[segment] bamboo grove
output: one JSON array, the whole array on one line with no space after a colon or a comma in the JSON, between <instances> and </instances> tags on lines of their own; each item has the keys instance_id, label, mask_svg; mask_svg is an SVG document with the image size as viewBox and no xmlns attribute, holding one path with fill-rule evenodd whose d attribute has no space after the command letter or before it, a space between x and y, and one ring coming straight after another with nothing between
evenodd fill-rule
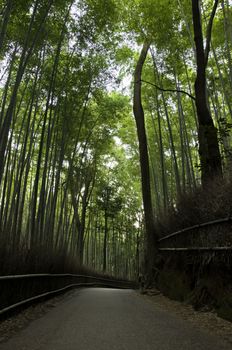
<instances>
[{"instance_id":1,"label":"bamboo grove","mask_svg":"<svg viewBox=\"0 0 232 350\"><path fill-rule=\"evenodd\" d=\"M202 159L199 155L199 123L194 86L196 75L197 54L194 39L193 17L190 1L129 0L125 1L103 0L0 0L0 204L1 273L19 272L23 269L30 271L59 270L55 262L57 256L63 262L69 258L76 259L79 265L86 265L95 269L119 276L134 278L138 274L142 253L144 224L140 184L139 151L132 108L133 75L141 46L147 39L150 43L141 81L143 106L145 115L151 180L151 199L156 219L175 203L178 196L196 189L201 183ZM207 100L217 133L222 171L226 178L231 169L232 65L231 51L232 43L232 13L230 0L223 0L218 2L213 22L206 70ZM215 1L202 1L201 16L203 34L207 37L207 28Z\"/></svg>"}]
</instances>

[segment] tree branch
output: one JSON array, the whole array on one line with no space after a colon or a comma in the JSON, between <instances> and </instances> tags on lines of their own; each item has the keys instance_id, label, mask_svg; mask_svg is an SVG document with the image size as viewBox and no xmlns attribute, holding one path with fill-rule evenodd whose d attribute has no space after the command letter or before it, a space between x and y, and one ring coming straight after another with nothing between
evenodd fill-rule
<instances>
[{"instance_id":1,"label":"tree branch","mask_svg":"<svg viewBox=\"0 0 232 350\"><path fill-rule=\"evenodd\" d=\"M143 82L155 87L156 88L161 91L168 92L173 92L182 93L186 95L191 98L191 99L196 100L196 98L194 96L187 92L182 90L170 89L165 89L160 87L153 83L149 82L145 80L141 80L136 83Z\"/></svg>"},{"instance_id":2,"label":"tree branch","mask_svg":"<svg viewBox=\"0 0 232 350\"><path fill-rule=\"evenodd\" d=\"M205 56L205 67L207 66L210 49L210 46L212 31L213 22L216 12L219 1L220 0L215 0L213 8L211 14L209 22L207 28L206 39Z\"/></svg>"}]
</instances>

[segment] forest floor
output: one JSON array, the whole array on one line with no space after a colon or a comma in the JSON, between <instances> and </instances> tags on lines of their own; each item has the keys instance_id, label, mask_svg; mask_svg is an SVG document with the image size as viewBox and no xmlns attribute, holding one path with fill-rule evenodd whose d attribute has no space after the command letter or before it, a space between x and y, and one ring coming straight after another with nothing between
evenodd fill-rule
<instances>
[{"instance_id":1,"label":"forest floor","mask_svg":"<svg viewBox=\"0 0 232 350\"><path fill-rule=\"evenodd\" d=\"M158 290L152 289L150 290L145 290L141 297L152 303L156 306L160 308L176 315L182 319L190 322L196 327L204 330L210 334L219 336L222 339L232 345L232 322L223 319L217 316L216 312L206 307L196 311L192 306L186 303L181 302L170 299L162 294Z\"/></svg>"},{"instance_id":2,"label":"forest floor","mask_svg":"<svg viewBox=\"0 0 232 350\"><path fill-rule=\"evenodd\" d=\"M175 315L179 318L186 321L191 322L194 326L207 332L210 334L219 336L223 340L232 345L232 323L223 319L218 317L215 312L207 310L195 311L190 305L169 299L156 290L149 290L144 294L138 294L139 297L161 309ZM29 307L20 313L0 322L0 343L4 342L23 329L27 327L29 323L41 317L55 307L68 299L73 297L73 294L77 291L73 290L66 293L66 294L59 296Z\"/></svg>"}]
</instances>

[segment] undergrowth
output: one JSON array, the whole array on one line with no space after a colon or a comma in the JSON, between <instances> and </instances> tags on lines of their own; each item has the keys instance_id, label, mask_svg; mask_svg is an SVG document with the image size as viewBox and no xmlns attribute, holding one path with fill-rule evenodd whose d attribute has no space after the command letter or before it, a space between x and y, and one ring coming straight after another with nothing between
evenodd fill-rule
<instances>
[{"instance_id":1,"label":"undergrowth","mask_svg":"<svg viewBox=\"0 0 232 350\"><path fill-rule=\"evenodd\" d=\"M214 251L214 249L207 251L202 251L197 249L193 251L166 251L161 254L161 262L156 275L156 283L158 287L163 293L171 298L189 302L197 309L205 309L205 307L215 309L220 316L232 321L232 299L231 295L232 287L232 255L231 250ZM156 224L156 231L159 237L162 237L183 229L203 223L226 218L232 217L232 178L228 180L217 179L208 184L207 188L198 188L192 193L182 193L175 205L169 208L159 219ZM230 221L208 226L198 229L192 229L170 238L161 242L161 246L168 247L209 247L211 248L223 246L227 247L232 246L232 223Z\"/></svg>"},{"instance_id":2,"label":"undergrowth","mask_svg":"<svg viewBox=\"0 0 232 350\"><path fill-rule=\"evenodd\" d=\"M101 277L112 278L112 277L106 273L100 272L83 265L79 265L77 258L68 254L65 249L61 250L57 250L46 248L42 246L29 250L22 247L16 251L13 252L11 249L7 249L3 244L0 248L0 276L10 275L25 274L37 274L41 273L62 274L62 273L79 274ZM119 278L113 277L114 279L121 279Z\"/></svg>"},{"instance_id":3,"label":"undergrowth","mask_svg":"<svg viewBox=\"0 0 232 350\"><path fill-rule=\"evenodd\" d=\"M216 179L208 184L207 188L198 188L193 192L182 193L179 197L175 205L171 206L157 219L156 226L156 232L161 237L179 230L195 225L213 220L226 218L227 217L232 217L232 178L228 180L224 180L220 179Z\"/></svg>"}]
</instances>

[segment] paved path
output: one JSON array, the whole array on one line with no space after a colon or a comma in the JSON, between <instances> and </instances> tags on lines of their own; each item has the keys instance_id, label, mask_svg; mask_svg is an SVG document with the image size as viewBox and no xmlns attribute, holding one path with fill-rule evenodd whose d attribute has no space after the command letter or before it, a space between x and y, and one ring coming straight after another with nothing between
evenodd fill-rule
<instances>
[{"instance_id":1,"label":"paved path","mask_svg":"<svg viewBox=\"0 0 232 350\"><path fill-rule=\"evenodd\" d=\"M0 344L0 350L114 350L231 350L231 346L221 343L220 339L211 336L194 328L190 323L186 322L171 314L156 307L142 298L133 291L125 290L92 288L77 290L72 297L67 298L42 317L30 323L28 327L18 333L10 340L6 343Z\"/></svg>"}]
</instances>

